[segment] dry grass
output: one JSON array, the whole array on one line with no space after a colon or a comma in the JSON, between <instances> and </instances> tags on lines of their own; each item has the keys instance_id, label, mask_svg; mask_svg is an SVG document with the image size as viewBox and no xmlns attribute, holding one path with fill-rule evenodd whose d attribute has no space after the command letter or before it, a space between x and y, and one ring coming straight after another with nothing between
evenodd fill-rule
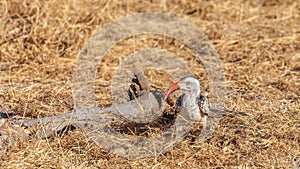
<instances>
[{"instance_id":1,"label":"dry grass","mask_svg":"<svg viewBox=\"0 0 300 169\"><path fill-rule=\"evenodd\" d=\"M64 1L42 1L2 0L0 4L0 103L1 109L13 112L21 116L32 118L64 113L73 107L71 88L72 75L77 57L84 44L91 34L106 23L130 14L138 12L166 12L178 15L194 24L207 35L214 45L222 60L227 79L228 97L226 104L229 109L247 112L249 117L225 116L211 139L203 144L193 142L189 137L170 152L153 158L136 160L127 160L108 153L87 138L82 136L82 132L78 130L73 131L62 137L39 140L32 138L18 143L10 148L1 158L0 168L159 168L212 168L216 167L229 168L237 167L244 168L284 168L292 166L291 160L300 156L300 17L300 2L293 0L264 0L242 1L227 0L223 1L162 1L145 1L141 2L125 1L112 1L108 2L84 0ZM194 62L194 56L188 49L180 48L181 43L165 37L154 35L144 35L123 40L111 50L100 65L101 69L98 73L97 94L99 106L108 106L112 103L111 96L107 94L112 76L112 70L119 65L119 57L124 57L137 50L150 47L158 47L170 50L185 60L207 89L208 78L202 66ZM158 80L165 75L156 76L153 72L148 72L148 77L154 79L153 83L165 89L170 85ZM197 131L201 126L195 126L191 134Z\"/></svg>"}]
</instances>

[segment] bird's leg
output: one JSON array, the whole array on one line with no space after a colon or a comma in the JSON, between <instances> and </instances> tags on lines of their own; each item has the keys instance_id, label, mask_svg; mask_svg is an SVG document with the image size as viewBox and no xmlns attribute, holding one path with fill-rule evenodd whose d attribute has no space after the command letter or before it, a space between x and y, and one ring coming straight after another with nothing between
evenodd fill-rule
<instances>
[{"instance_id":1,"label":"bird's leg","mask_svg":"<svg viewBox=\"0 0 300 169\"><path fill-rule=\"evenodd\" d=\"M148 81L142 72L143 71L135 71L134 74L135 78L131 81L133 82L130 86L128 91L129 93L130 100L136 99L139 96L144 92L149 92L151 88L149 85Z\"/></svg>"},{"instance_id":2,"label":"bird's leg","mask_svg":"<svg viewBox=\"0 0 300 169\"><path fill-rule=\"evenodd\" d=\"M150 88L149 83L144 74L140 71L135 71L134 74L137 79L142 91L150 91L151 87Z\"/></svg>"}]
</instances>

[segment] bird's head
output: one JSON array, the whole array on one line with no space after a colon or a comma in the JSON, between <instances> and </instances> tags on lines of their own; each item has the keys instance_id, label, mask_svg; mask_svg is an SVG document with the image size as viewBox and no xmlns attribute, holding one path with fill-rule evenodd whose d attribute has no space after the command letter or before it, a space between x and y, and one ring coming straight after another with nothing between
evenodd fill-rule
<instances>
[{"instance_id":1,"label":"bird's head","mask_svg":"<svg viewBox=\"0 0 300 169\"><path fill-rule=\"evenodd\" d=\"M166 100L173 92L177 90L180 90L185 94L191 95L189 96L195 95L195 97L198 97L200 94L200 82L196 78L189 76L188 76L181 79L177 82L176 82L170 87L165 96L164 100Z\"/></svg>"}]
</instances>

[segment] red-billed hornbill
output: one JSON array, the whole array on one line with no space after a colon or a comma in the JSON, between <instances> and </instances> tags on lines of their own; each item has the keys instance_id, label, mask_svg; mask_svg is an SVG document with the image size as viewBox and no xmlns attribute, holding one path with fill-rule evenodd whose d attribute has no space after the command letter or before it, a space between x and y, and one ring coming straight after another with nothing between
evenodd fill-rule
<instances>
[{"instance_id":1,"label":"red-billed hornbill","mask_svg":"<svg viewBox=\"0 0 300 169\"><path fill-rule=\"evenodd\" d=\"M209 112L217 113L221 115L230 113L230 114L243 116L247 116L249 115L244 112L238 112L230 110L225 110L214 108L210 108L210 105L208 100L206 96L202 95L201 96L200 83L195 77L187 76L174 83L167 92L165 96L164 100L167 100L168 96L176 90L181 90L184 94L178 98L176 105L182 107L187 108L191 113L192 111L191 117L194 121L198 121L202 119L204 127L206 126L206 122Z\"/></svg>"},{"instance_id":2,"label":"red-billed hornbill","mask_svg":"<svg viewBox=\"0 0 300 169\"><path fill-rule=\"evenodd\" d=\"M178 106L186 108L191 112L192 112L191 117L192 120L197 121L202 120L205 128L207 116L209 112L209 102L207 98L203 95L201 95L200 84L199 80L193 77L189 76L187 76L174 83L167 92L165 96L164 100L167 100L168 96L176 90L181 90L183 94L178 100L180 100L180 102Z\"/></svg>"}]
</instances>

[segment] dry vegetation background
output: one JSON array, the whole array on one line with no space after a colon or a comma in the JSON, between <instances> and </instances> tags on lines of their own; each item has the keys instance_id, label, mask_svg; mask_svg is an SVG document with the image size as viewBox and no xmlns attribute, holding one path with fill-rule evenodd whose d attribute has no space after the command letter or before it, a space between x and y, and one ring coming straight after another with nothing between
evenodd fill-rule
<instances>
[{"instance_id":1,"label":"dry vegetation background","mask_svg":"<svg viewBox=\"0 0 300 169\"><path fill-rule=\"evenodd\" d=\"M0 168L160 168L238 168L285 168L294 166L293 160L300 156L300 24L300 0L265 0L241 1L237 0L207 1L128 1L64 0L41 1L35 0L0 0L0 107L2 112L13 112L17 115L32 118L64 113L73 108L73 101L71 88L72 76L77 56L88 38L103 25L121 17L138 12L165 12L178 15L194 24L209 37L221 58L227 78L228 98L226 104L228 109L248 112L249 117L225 116L211 139L203 144L192 141L193 135L201 129L201 125L195 127L188 138L169 152L154 158L135 160L127 160L108 153L90 140L78 129L63 136L43 140L32 138L17 143L1 155ZM207 82L208 78L202 65L195 61L194 55L179 42L171 38L155 35L142 35L124 40L115 46L100 64L100 68L97 77L97 95L100 106L108 106L112 104L109 88L113 71L122 59L133 52L144 48L155 47L167 49L175 53L191 67L195 76L201 80L204 88L208 87ZM166 90L171 81L161 72L150 71L146 74L153 84Z\"/></svg>"}]
</instances>

